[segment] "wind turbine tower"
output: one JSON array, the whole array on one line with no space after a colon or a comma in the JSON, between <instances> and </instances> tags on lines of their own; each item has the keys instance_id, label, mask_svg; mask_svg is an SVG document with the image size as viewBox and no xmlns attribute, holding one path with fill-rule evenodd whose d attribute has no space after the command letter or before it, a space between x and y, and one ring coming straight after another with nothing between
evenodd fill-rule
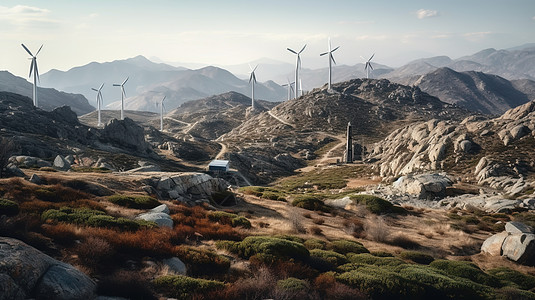
<instances>
[{"instance_id":1,"label":"wind turbine tower","mask_svg":"<svg viewBox=\"0 0 535 300\"><path fill-rule=\"evenodd\" d=\"M29 49L23 44L21 44L22 46L31 57L31 63L30 68L29 77L31 77L33 71L33 103L35 107L38 107L37 86L37 81L39 80L39 76L37 62L37 56L41 50L43 46L42 44L40 48L39 48L35 55L33 55Z\"/></svg>"},{"instance_id":2,"label":"wind turbine tower","mask_svg":"<svg viewBox=\"0 0 535 300\"><path fill-rule=\"evenodd\" d=\"M116 86L121 87L121 104L120 119L123 120L124 120L124 98L126 98L126 94L124 88L125 83L128 81L129 77L128 77L120 84L113 84L113 86Z\"/></svg>"},{"instance_id":3,"label":"wind turbine tower","mask_svg":"<svg viewBox=\"0 0 535 300\"><path fill-rule=\"evenodd\" d=\"M348 122L346 136L346 149L345 153L346 155L345 159L346 163L352 163L353 161L353 151L352 132L352 126L350 122Z\"/></svg>"},{"instance_id":4,"label":"wind turbine tower","mask_svg":"<svg viewBox=\"0 0 535 300\"><path fill-rule=\"evenodd\" d=\"M302 49L298 52L295 51L289 48L286 49L291 52L297 56L296 61L295 83L295 98L298 98L299 88L301 88L297 85L300 84L299 79L299 70L301 66L301 63L300 54L303 52L307 45L305 44Z\"/></svg>"},{"instance_id":5,"label":"wind turbine tower","mask_svg":"<svg viewBox=\"0 0 535 300\"><path fill-rule=\"evenodd\" d=\"M252 101L251 106L254 111L255 106L254 104L255 100L254 99L254 87L257 80L256 81L255 70L257 69L258 65L257 65L253 68L250 67L252 66L249 66L251 70L250 76L249 83L252 83L252 94L251 99Z\"/></svg>"},{"instance_id":6,"label":"wind turbine tower","mask_svg":"<svg viewBox=\"0 0 535 300\"><path fill-rule=\"evenodd\" d=\"M101 119L101 107L103 103L103 100L101 91L104 85L104 83L102 83L100 87L98 89L92 88L92 90L97 92L96 103L97 101L97 106L98 122L97 127L101 127L102 126Z\"/></svg>"},{"instance_id":7,"label":"wind turbine tower","mask_svg":"<svg viewBox=\"0 0 535 300\"><path fill-rule=\"evenodd\" d=\"M366 61L365 66L365 67L367 78L368 80L369 78L369 74L370 68L373 72L373 68L371 62L371 61L375 54L375 53Z\"/></svg>"},{"instance_id":8,"label":"wind turbine tower","mask_svg":"<svg viewBox=\"0 0 535 300\"><path fill-rule=\"evenodd\" d=\"M164 109L164 105L163 103L166 98L166 96L164 96L162 100L161 100L159 104L160 104L160 131L163 131L163 117Z\"/></svg>"},{"instance_id":9,"label":"wind turbine tower","mask_svg":"<svg viewBox=\"0 0 535 300\"><path fill-rule=\"evenodd\" d=\"M281 86L287 86L288 88L288 100L292 99L291 98L291 96L293 89L292 85L296 84L294 83L296 82L290 82L288 78L287 80L288 84L284 84Z\"/></svg>"},{"instance_id":10,"label":"wind turbine tower","mask_svg":"<svg viewBox=\"0 0 535 300\"><path fill-rule=\"evenodd\" d=\"M331 50L331 42L329 37L328 42L328 52L321 53L320 56L323 56L328 54L329 69L328 70L328 90L331 90L332 78L332 63L336 64L335 60L332 53L337 50L340 46L338 46L335 48Z\"/></svg>"}]
</instances>

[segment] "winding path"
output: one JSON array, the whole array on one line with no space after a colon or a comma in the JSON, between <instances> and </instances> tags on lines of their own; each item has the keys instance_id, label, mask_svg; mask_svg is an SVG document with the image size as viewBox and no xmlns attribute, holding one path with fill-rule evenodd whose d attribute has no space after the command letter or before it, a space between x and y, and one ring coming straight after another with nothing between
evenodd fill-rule
<instances>
[{"instance_id":1,"label":"winding path","mask_svg":"<svg viewBox=\"0 0 535 300\"><path fill-rule=\"evenodd\" d=\"M269 115L278 121L293 128L295 128L295 126L294 125L287 122L283 120L277 116L273 114L271 110L269 110L268 113Z\"/></svg>"}]
</instances>

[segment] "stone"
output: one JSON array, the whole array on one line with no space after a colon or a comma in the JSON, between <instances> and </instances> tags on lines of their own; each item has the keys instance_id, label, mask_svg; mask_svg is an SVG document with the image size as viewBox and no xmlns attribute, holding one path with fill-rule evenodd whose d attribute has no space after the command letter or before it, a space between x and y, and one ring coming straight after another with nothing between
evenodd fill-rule
<instances>
[{"instance_id":1,"label":"stone","mask_svg":"<svg viewBox=\"0 0 535 300\"><path fill-rule=\"evenodd\" d=\"M505 231L512 234L521 233L533 233L533 228L520 222L512 221L505 223Z\"/></svg>"},{"instance_id":2,"label":"stone","mask_svg":"<svg viewBox=\"0 0 535 300\"><path fill-rule=\"evenodd\" d=\"M148 154L152 152L150 144L145 139L144 129L133 121L133 120L127 117L122 120L113 119L106 124L104 128L100 130L101 136L101 140L104 142L108 142L119 147L137 152L143 154Z\"/></svg>"},{"instance_id":3,"label":"stone","mask_svg":"<svg viewBox=\"0 0 535 300\"><path fill-rule=\"evenodd\" d=\"M65 158L65 160L69 162L69 164L72 164L70 165L74 164L75 160L74 156L72 155L67 155Z\"/></svg>"},{"instance_id":4,"label":"stone","mask_svg":"<svg viewBox=\"0 0 535 300\"><path fill-rule=\"evenodd\" d=\"M505 231L502 232L497 234L495 234L488 238L484 241L481 247L481 251L485 253L487 253L494 256L501 256L502 254L502 246L505 240L509 235L509 233Z\"/></svg>"},{"instance_id":5,"label":"stone","mask_svg":"<svg viewBox=\"0 0 535 300\"><path fill-rule=\"evenodd\" d=\"M53 167L57 169L66 171L66 170L70 169L71 165L70 164L63 156L59 155L58 154L54 160Z\"/></svg>"},{"instance_id":6,"label":"stone","mask_svg":"<svg viewBox=\"0 0 535 300\"><path fill-rule=\"evenodd\" d=\"M160 190L168 191L171 190L172 186L174 186L173 181L171 178L167 177L162 177L159 181L157 185L157 189Z\"/></svg>"},{"instance_id":7,"label":"stone","mask_svg":"<svg viewBox=\"0 0 535 300\"><path fill-rule=\"evenodd\" d=\"M18 177L24 177L26 176L24 172L17 166L14 164L11 163L6 166L7 171L12 175Z\"/></svg>"},{"instance_id":8,"label":"stone","mask_svg":"<svg viewBox=\"0 0 535 300\"><path fill-rule=\"evenodd\" d=\"M178 192L179 191L173 190L171 190L168 192L169 198L174 199L178 199L180 196Z\"/></svg>"},{"instance_id":9,"label":"stone","mask_svg":"<svg viewBox=\"0 0 535 300\"><path fill-rule=\"evenodd\" d=\"M76 269L72 266L67 264L60 264L50 267L43 277L41 278L39 283L35 289L35 294L46 296L42 298L64 300L72 299L90 299L93 297L96 285L89 277Z\"/></svg>"},{"instance_id":10,"label":"stone","mask_svg":"<svg viewBox=\"0 0 535 300\"><path fill-rule=\"evenodd\" d=\"M187 271L186 265L178 258L177 257L174 257L170 258L161 260L163 264L168 267L168 270L172 273L176 274L177 275L186 275Z\"/></svg>"},{"instance_id":11,"label":"stone","mask_svg":"<svg viewBox=\"0 0 535 300\"><path fill-rule=\"evenodd\" d=\"M512 260L521 264L533 265L535 261L535 234L518 233L520 234L512 234L507 237L504 242L502 246L502 255Z\"/></svg>"},{"instance_id":12,"label":"stone","mask_svg":"<svg viewBox=\"0 0 535 300\"><path fill-rule=\"evenodd\" d=\"M510 135L513 140L516 140L521 138L524 136L529 134L530 132L529 128L524 125L518 125L510 130Z\"/></svg>"},{"instance_id":13,"label":"stone","mask_svg":"<svg viewBox=\"0 0 535 300\"><path fill-rule=\"evenodd\" d=\"M173 226L173 221L169 215L165 213L146 212L148 213L145 213L141 214L135 219L140 219L142 220L155 222L159 227L167 227L172 228Z\"/></svg>"},{"instance_id":14,"label":"stone","mask_svg":"<svg viewBox=\"0 0 535 300\"><path fill-rule=\"evenodd\" d=\"M339 199L335 199L325 200L325 204L330 206L339 208L343 209L347 207L349 205L353 203L353 201L347 196Z\"/></svg>"},{"instance_id":15,"label":"stone","mask_svg":"<svg viewBox=\"0 0 535 300\"><path fill-rule=\"evenodd\" d=\"M438 174L422 174L418 175L412 175L402 176L397 180L393 183L393 187L398 190L404 193L415 195L420 198L429 198L444 197L445 195L446 188L452 184L452 182L447 176Z\"/></svg>"},{"instance_id":16,"label":"stone","mask_svg":"<svg viewBox=\"0 0 535 300\"><path fill-rule=\"evenodd\" d=\"M42 183L42 181L40 177L36 174L34 174L36 173L32 174L28 181L38 185Z\"/></svg>"},{"instance_id":17,"label":"stone","mask_svg":"<svg viewBox=\"0 0 535 300\"><path fill-rule=\"evenodd\" d=\"M90 299L94 298L95 284L90 278L72 266L56 260L34 248L16 239L4 237L0 237L0 256L1 260L0 267L0 299L26 299L30 298L45 299Z\"/></svg>"},{"instance_id":18,"label":"stone","mask_svg":"<svg viewBox=\"0 0 535 300\"><path fill-rule=\"evenodd\" d=\"M458 145L458 150L462 152L467 153L471 151L473 147L472 142L468 140L462 140Z\"/></svg>"},{"instance_id":19,"label":"stone","mask_svg":"<svg viewBox=\"0 0 535 300\"><path fill-rule=\"evenodd\" d=\"M150 212L161 213L169 214L171 212L166 204L162 204L150 210Z\"/></svg>"}]
</instances>

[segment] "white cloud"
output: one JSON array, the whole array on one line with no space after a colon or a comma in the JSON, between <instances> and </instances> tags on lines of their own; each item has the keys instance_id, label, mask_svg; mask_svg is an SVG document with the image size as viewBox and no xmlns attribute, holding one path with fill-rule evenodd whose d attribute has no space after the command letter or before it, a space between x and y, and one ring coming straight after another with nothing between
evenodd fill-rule
<instances>
[{"instance_id":1,"label":"white cloud","mask_svg":"<svg viewBox=\"0 0 535 300\"><path fill-rule=\"evenodd\" d=\"M29 18L42 17L51 12L47 9L22 5L15 5L17 6L11 7L0 6L0 17L8 19L23 18Z\"/></svg>"},{"instance_id":2,"label":"white cloud","mask_svg":"<svg viewBox=\"0 0 535 300\"><path fill-rule=\"evenodd\" d=\"M99 14L97 13L91 13L89 16L89 18L95 18L99 17Z\"/></svg>"},{"instance_id":3,"label":"white cloud","mask_svg":"<svg viewBox=\"0 0 535 300\"><path fill-rule=\"evenodd\" d=\"M435 17L439 15L438 11L434 10L423 9L419 9L416 13L418 19L422 19L426 18Z\"/></svg>"}]
</instances>

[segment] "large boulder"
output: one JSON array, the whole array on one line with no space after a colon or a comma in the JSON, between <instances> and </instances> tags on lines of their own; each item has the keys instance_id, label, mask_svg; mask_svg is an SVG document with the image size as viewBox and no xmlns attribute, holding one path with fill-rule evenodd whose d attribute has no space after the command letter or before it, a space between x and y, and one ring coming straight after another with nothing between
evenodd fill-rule
<instances>
[{"instance_id":1,"label":"large boulder","mask_svg":"<svg viewBox=\"0 0 535 300\"><path fill-rule=\"evenodd\" d=\"M225 191L230 184L225 180L218 178L214 178L207 174L203 173L185 173L171 174L169 173L159 178L155 179L153 185L160 194L168 195L171 198L176 199L180 197L200 199L209 199L215 193Z\"/></svg>"},{"instance_id":2,"label":"large boulder","mask_svg":"<svg viewBox=\"0 0 535 300\"><path fill-rule=\"evenodd\" d=\"M30 156L13 156L9 158L9 163L12 163L19 167L31 168L34 167L40 168L43 167L49 167L53 165L49 162L39 158Z\"/></svg>"},{"instance_id":3,"label":"large boulder","mask_svg":"<svg viewBox=\"0 0 535 300\"><path fill-rule=\"evenodd\" d=\"M145 154L149 154L151 151L151 146L145 139L143 128L137 124L130 118L126 118L122 120L113 119L107 123L101 132L101 141L116 145L122 148L126 148L138 153Z\"/></svg>"},{"instance_id":4,"label":"large boulder","mask_svg":"<svg viewBox=\"0 0 535 300\"><path fill-rule=\"evenodd\" d=\"M60 170L68 170L71 168L71 164L61 155L57 155L55 159L54 160L53 167Z\"/></svg>"},{"instance_id":5,"label":"large boulder","mask_svg":"<svg viewBox=\"0 0 535 300\"><path fill-rule=\"evenodd\" d=\"M492 236L486 239L482 245L481 250L482 252L487 253L493 256L501 256L502 254L502 247L505 240L509 235L509 233L505 231L500 233L492 235Z\"/></svg>"},{"instance_id":6,"label":"large boulder","mask_svg":"<svg viewBox=\"0 0 535 300\"><path fill-rule=\"evenodd\" d=\"M422 174L418 175L412 175L402 176L397 180L393 183L393 187L403 193L414 195L420 198L443 198L446 194L446 188L452 185L452 181L446 175L440 174Z\"/></svg>"},{"instance_id":7,"label":"large boulder","mask_svg":"<svg viewBox=\"0 0 535 300\"><path fill-rule=\"evenodd\" d=\"M514 261L522 264L533 265L535 262L535 234L518 233L509 235L505 240L502 246L502 255Z\"/></svg>"},{"instance_id":8,"label":"large boulder","mask_svg":"<svg viewBox=\"0 0 535 300\"><path fill-rule=\"evenodd\" d=\"M0 294L0 300L9 299L26 299L30 298L43 299L89 299L94 298L95 284L90 278L72 266L56 260L34 248L18 240L5 237L0 237L0 286L2 291Z\"/></svg>"},{"instance_id":9,"label":"large boulder","mask_svg":"<svg viewBox=\"0 0 535 300\"><path fill-rule=\"evenodd\" d=\"M169 215L165 213L149 212L141 214L135 219L140 219L142 220L155 222L159 227L167 227L172 228L173 226L173 221Z\"/></svg>"},{"instance_id":10,"label":"large boulder","mask_svg":"<svg viewBox=\"0 0 535 300\"><path fill-rule=\"evenodd\" d=\"M174 257L170 258L161 260L163 264L168 267L168 271L175 274L182 275L186 275L187 271L186 265L178 258L177 257Z\"/></svg>"}]
</instances>

